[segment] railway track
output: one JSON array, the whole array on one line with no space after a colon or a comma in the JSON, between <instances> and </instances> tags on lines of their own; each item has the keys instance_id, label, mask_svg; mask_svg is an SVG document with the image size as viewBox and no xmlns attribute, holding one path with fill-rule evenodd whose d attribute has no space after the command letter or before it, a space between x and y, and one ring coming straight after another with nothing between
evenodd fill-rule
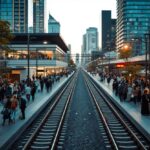
<instances>
[{"instance_id":1,"label":"railway track","mask_svg":"<svg viewBox=\"0 0 150 150\"><path fill-rule=\"evenodd\" d=\"M10 150L19 150L38 149L52 149L50 150L61 148L61 145L63 145L64 136L63 135L66 127L65 118L67 114L67 109L68 111L69 106L75 86L77 74L77 72L72 78L71 80L63 89L53 102L43 110L40 114L26 130L25 128L25 130L18 139L19 140L15 141L13 145L12 144Z\"/></svg>"},{"instance_id":2,"label":"railway track","mask_svg":"<svg viewBox=\"0 0 150 150\"><path fill-rule=\"evenodd\" d=\"M103 135L104 140L107 149L120 150L149 150L150 148L150 141L133 125L130 120L128 120L126 116L124 116L116 106L109 100L108 96L106 96L102 90L103 89L100 90L90 78L86 75L83 76L85 76L85 80L87 87L88 90L90 94L98 116L99 116L99 126Z\"/></svg>"}]
</instances>

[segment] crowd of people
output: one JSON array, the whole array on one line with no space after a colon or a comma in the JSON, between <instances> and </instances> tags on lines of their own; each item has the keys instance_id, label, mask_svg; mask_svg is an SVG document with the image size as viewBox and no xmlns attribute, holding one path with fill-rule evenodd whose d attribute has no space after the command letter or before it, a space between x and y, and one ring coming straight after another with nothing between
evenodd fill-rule
<instances>
[{"instance_id":1,"label":"crowd of people","mask_svg":"<svg viewBox=\"0 0 150 150\"><path fill-rule=\"evenodd\" d=\"M4 126L7 119L9 124L14 123L15 123L17 117L18 117L23 120L24 118L25 120L25 110L27 106L27 105L30 101L34 101L36 93L41 92L43 92L44 88L45 88L48 94L52 89L54 82L59 82L60 78L64 76L64 75L67 76L69 75L66 72L65 74L53 75L49 75L45 77L40 76L38 77L32 76L32 79L28 78L19 82L20 81L17 81L13 83L10 82L9 79L0 77L0 104L1 104L3 108L1 112L2 118L2 125ZM20 112L19 116L17 116L17 112L19 108L20 110Z\"/></svg>"},{"instance_id":2,"label":"crowd of people","mask_svg":"<svg viewBox=\"0 0 150 150\"><path fill-rule=\"evenodd\" d=\"M145 80L145 78L138 76L133 79L129 81L129 79L125 78L126 77L120 74L112 73L107 74L109 73L100 72L102 73L99 73L100 79L101 82L106 81L107 81L107 84L111 84L109 83L112 82L112 89L115 94L115 95L119 97L120 101L124 101L133 102L136 104L138 103L141 104L141 114L144 115L150 115L150 79Z\"/></svg>"}]
</instances>

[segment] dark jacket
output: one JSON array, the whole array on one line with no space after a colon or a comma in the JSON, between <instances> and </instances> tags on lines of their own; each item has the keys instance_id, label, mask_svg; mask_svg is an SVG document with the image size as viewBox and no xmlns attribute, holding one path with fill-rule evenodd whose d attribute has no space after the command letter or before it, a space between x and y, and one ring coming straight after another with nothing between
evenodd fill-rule
<instances>
[{"instance_id":1,"label":"dark jacket","mask_svg":"<svg viewBox=\"0 0 150 150\"><path fill-rule=\"evenodd\" d=\"M26 107L26 100L25 99L21 97L20 100L20 109L25 109Z\"/></svg>"}]
</instances>

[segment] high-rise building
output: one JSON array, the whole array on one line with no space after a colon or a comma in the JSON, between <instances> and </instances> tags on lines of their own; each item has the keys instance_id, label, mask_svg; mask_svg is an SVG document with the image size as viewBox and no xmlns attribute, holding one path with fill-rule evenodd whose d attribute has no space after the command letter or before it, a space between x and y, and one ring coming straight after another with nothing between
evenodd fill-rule
<instances>
[{"instance_id":1,"label":"high-rise building","mask_svg":"<svg viewBox=\"0 0 150 150\"><path fill-rule=\"evenodd\" d=\"M86 53L91 54L92 51L97 51L99 49L98 46L98 32L97 28L93 27L91 27L87 29L86 32Z\"/></svg>"},{"instance_id":2,"label":"high-rise building","mask_svg":"<svg viewBox=\"0 0 150 150\"><path fill-rule=\"evenodd\" d=\"M116 34L116 19L111 19L111 11L109 10L103 10L102 13L102 51L105 52L111 51L116 49L115 43L116 41L115 42Z\"/></svg>"},{"instance_id":3,"label":"high-rise building","mask_svg":"<svg viewBox=\"0 0 150 150\"><path fill-rule=\"evenodd\" d=\"M56 20L53 16L49 14L48 25L48 33L60 33L60 23L57 21Z\"/></svg>"},{"instance_id":4,"label":"high-rise building","mask_svg":"<svg viewBox=\"0 0 150 150\"><path fill-rule=\"evenodd\" d=\"M46 32L46 27L47 26L46 22L47 24L46 19L46 0L33 0L33 32L36 33L42 33Z\"/></svg>"},{"instance_id":5,"label":"high-rise building","mask_svg":"<svg viewBox=\"0 0 150 150\"><path fill-rule=\"evenodd\" d=\"M132 48L132 55L134 56L141 55L145 53L145 41L144 43L145 34L148 34L150 29L150 0L117 0L117 21L116 34L117 32L116 38L116 42L117 50L123 48L124 44L125 44L129 43Z\"/></svg>"},{"instance_id":6,"label":"high-rise building","mask_svg":"<svg viewBox=\"0 0 150 150\"><path fill-rule=\"evenodd\" d=\"M110 43L110 51L116 51L116 19L111 19L111 36L110 40L111 38Z\"/></svg>"},{"instance_id":7,"label":"high-rise building","mask_svg":"<svg viewBox=\"0 0 150 150\"><path fill-rule=\"evenodd\" d=\"M28 0L0 0L0 20L4 20L9 22L10 24L10 28L12 32L17 33L24 33L28 31Z\"/></svg>"},{"instance_id":8,"label":"high-rise building","mask_svg":"<svg viewBox=\"0 0 150 150\"><path fill-rule=\"evenodd\" d=\"M84 64L85 64L91 61L91 57L92 51L97 51L99 50L98 43L98 32L97 28L93 27L89 27L86 31L86 34L83 35L82 51L81 54L81 63Z\"/></svg>"},{"instance_id":9,"label":"high-rise building","mask_svg":"<svg viewBox=\"0 0 150 150\"><path fill-rule=\"evenodd\" d=\"M102 22L101 20L102 26L102 51L105 52L109 50L110 44L110 36L111 30L110 32L111 28L111 11L107 10L103 10L102 13Z\"/></svg>"},{"instance_id":10,"label":"high-rise building","mask_svg":"<svg viewBox=\"0 0 150 150\"><path fill-rule=\"evenodd\" d=\"M86 56L85 58L86 52L86 34L84 34L83 37L82 41L81 54L81 64L85 64Z\"/></svg>"},{"instance_id":11,"label":"high-rise building","mask_svg":"<svg viewBox=\"0 0 150 150\"><path fill-rule=\"evenodd\" d=\"M79 53L76 53L76 62L75 60L77 67L79 64L79 55L80 57Z\"/></svg>"}]
</instances>

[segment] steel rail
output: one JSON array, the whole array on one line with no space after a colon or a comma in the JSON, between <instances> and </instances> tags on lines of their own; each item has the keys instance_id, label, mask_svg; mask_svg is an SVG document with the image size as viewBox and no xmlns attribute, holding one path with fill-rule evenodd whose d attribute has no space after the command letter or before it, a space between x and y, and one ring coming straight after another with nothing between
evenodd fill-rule
<instances>
[{"instance_id":1,"label":"steel rail","mask_svg":"<svg viewBox=\"0 0 150 150\"><path fill-rule=\"evenodd\" d=\"M104 95L97 87L92 80L90 80L93 85L97 91L102 97L105 101L115 114L124 126L128 131L130 134L134 139L132 139L136 141L135 142L139 145L140 149L144 150L148 150L147 149L135 134L128 126L117 112L114 107L106 98L106 96L104 96Z\"/></svg>"},{"instance_id":2,"label":"steel rail","mask_svg":"<svg viewBox=\"0 0 150 150\"><path fill-rule=\"evenodd\" d=\"M86 78L85 81L85 82L87 86L88 90L90 93L94 101L99 114L104 124L106 131L108 134L110 140L113 146L112 146L114 150L119 150L119 149L113 136L110 129L104 116L101 110L101 108L100 108L98 103L91 89L90 88L89 84Z\"/></svg>"},{"instance_id":3,"label":"steel rail","mask_svg":"<svg viewBox=\"0 0 150 150\"><path fill-rule=\"evenodd\" d=\"M68 83L67 84L63 89L56 99L52 105L49 110L44 117L41 122L35 130L32 135L28 140L25 145L24 144L23 150L28 150L29 147L35 137L40 129L41 129L42 125L44 124L46 120L49 116L52 111L55 107L58 102L65 91L73 79Z\"/></svg>"},{"instance_id":4,"label":"steel rail","mask_svg":"<svg viewBox=\"0 0 150 150\"><path fill-rule=\"evenodd\" d=\"M50 149L53 150L55 150L57 145L57 143L61 129L66 115L69 104L72 98L72 97L75 87L76 84L74 84L74 86L70 89L70 93L67 100L63 113L58 126L54 139L52 145Z\"/></svg>"}]
</instances>

